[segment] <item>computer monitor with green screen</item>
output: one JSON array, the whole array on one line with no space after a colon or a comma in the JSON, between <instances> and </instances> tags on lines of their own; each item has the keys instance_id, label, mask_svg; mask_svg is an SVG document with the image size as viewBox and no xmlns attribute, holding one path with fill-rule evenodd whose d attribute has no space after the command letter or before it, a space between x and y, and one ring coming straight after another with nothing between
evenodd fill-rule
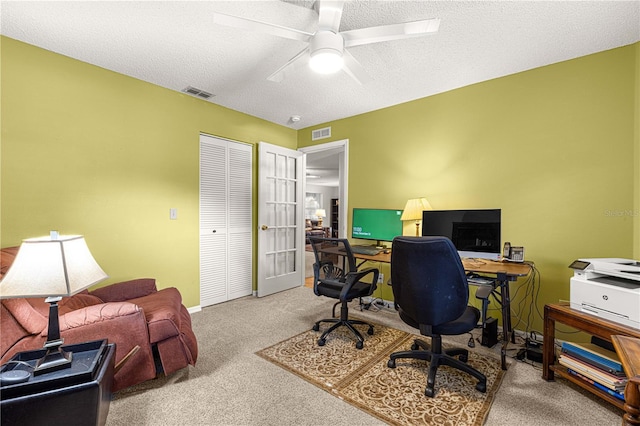
<instances>
[{"instance_id":1,"label":"computer monitor with green screen","mask_svg":"<svg viewBox=\"0 0 640 426\"><path fill-rule=\"evenodd\" d=\"M390 209L354 208L352 218L352 238L370 240L376 241L378 246L384 241L388 242L392 241L394 237L403 235L403 224L401 220L402 210Z\"/></svg>"}]
</instances>

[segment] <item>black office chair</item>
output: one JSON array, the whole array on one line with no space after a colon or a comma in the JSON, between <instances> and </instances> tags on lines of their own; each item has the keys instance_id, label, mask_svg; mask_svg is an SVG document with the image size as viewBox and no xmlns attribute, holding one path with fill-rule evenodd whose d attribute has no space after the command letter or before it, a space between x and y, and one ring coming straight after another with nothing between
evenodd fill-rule
<instances>
[{"instance_id":1,"label":"black office chair","mask_svg":"<svg viewBox=\"0 0 640 426\"><path fill-rule=\"evenodd\" d=\"M391 263L392 287L395 300L398 306L400 318L409 325L420 330L422 335L431 337L431 345L420 339L415 339L410 351L405 351L392 353L387 367L396 368L396 358L410 358L430 361L425 395L433 398L436 374L439 365L447 365L467 373L478 379L476 389L481 392L486 392L486 377L467 363L468 353L466 349L456 348L443 351L441 335L457 335L467 333L474 329L480 317L479 309L468 305L468 284L461 260L452 242L445 237L397 237L393 240Z\"/></svg>"},{"instance_id":2,"label":"black office chair","mask_svg":"<svg viewBox=\"0 0 640 426\"><path fill-rule=\"evenodd\" d=\"M348 318L348 302L356 298L360 298L371 295L376 288L379 274L378 269L370 268L358 271L350 245L347 239L309 237L316 260L313 266L314 272L314 293L319 296L324 296L340 300L333 307L333 318L317 321L313 327L313 331L319 331L320 323L335 323L322 334L318 341L318 346L323 346L326 342L327 335L342 325L346 327L357 337L356 348L362 349L364 342L363 335L352 325L361 324L369 326L367 333L373 336L374 330L372 325L363 321ZM335 307L341 303L340 318L335 318ZM368 275L372 275L372 281L361 281Z\"/></svg>"}]
</instances>

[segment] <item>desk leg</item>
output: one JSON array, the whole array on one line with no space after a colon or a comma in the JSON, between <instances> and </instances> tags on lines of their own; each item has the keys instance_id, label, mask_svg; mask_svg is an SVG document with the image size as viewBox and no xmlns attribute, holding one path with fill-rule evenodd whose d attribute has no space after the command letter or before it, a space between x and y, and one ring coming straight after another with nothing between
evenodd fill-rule
<instances>
[{"instance_id":1,"label":"desk leg","mask_svg":"<svg viewBox=\"0 0 640 426\"><path fill-rule=\"evenodd\" d=\"M507 370L506 359L506 353L509 342L512 338L515 340L515 338L512 334L511 326L510 305L509 284L506 273L500 272L497 275L497 279L501 288L502 317L503 327L503 342L501 350L501 364L502 370Z\"/></svg>"},{"instance_id":2,"label":"desk leg","mask_svg":"<svg viewBox=\"0 0 640 426\"><path fill-rule=\"evenodd\" d=\"M551 367L555 361L554 346L555 348L555 321L550 314L548 305L545 305L544 312L543 349L543 379L549 381L554 381L554 372Z\"/></svg>"}]
</instances>

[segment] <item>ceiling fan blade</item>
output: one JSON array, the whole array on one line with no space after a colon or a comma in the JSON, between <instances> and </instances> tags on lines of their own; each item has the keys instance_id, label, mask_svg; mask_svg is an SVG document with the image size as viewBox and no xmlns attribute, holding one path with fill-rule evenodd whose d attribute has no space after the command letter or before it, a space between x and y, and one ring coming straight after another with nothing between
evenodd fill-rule
<instances>
[{"instance_id":1,"label":"ceiling fan blade","mask_svg":"<svg viewBox=\"0 0 640 426\"><path fill-rule=\"evenodd\" d=\"M315 4L318 10L319 18L319 30L329 30L336 33L338 32L341 20L344 5L344 1L322 1L318 0Z\"/></svg>"},{"instance_id":2,"label":"ceiling fan blade","mask_svg":"<svg viewBox=\"0 0 640 426\"><path fill-rule=\"evenodd\" d=\"M372 79L359 62L345 49L343 52L344 65L343 66L344 71L349 75L357 82L362 85L369 83Z\"/></svg>"},{"instance_id":3,"label":"ceiling fan blade","mask_svg":"<svg viewBox=\"0 0 640 426\"><path fill-rule=\"evenodd\" d=\"M342 32L340 33L343 37L345 41L345 47L349 47L373 43L423 36L438 31L440 20L438 18L411 22L373 27L359 29Z\"/></svg>"},{"instance_id":4,"label":"ceiling fan blade","mask_svg":"<svg viewBox=\"0 0 640 426\"><path fill-rule=\"evenodd\" d=\"M268 77L267 76L267 80L280 83L286 76L286 75L291 73L297 69L305 63L305 59L308 57L309 51L308 46L292 58L284 65L277 70Z\"/></svg>"},{"instance_id":5,"label":"ceiling fan blade","mask_svg":"<svg viewBox=\"0 0 640 426\"><path fill-rule=\"evenodd\" d=\"M313 34L311 33L260 21L228 15L217 12L213 14L213 23L248 30L258 31L269 34L289 39L308 42Z\"/></svg>"}]
</instances>

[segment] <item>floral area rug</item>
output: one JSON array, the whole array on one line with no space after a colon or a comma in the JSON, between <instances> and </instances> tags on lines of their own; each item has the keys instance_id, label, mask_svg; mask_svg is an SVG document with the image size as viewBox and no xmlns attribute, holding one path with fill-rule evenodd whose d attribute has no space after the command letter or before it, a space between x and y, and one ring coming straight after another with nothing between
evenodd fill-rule
<instances>
[{"instance_id":1,"label":"floral area rug","mask_svg":"<svg viewBox=\"0 0 640 426\"><path fill-rule=\"evenodd\" d=\"M364 349L355 349L355 340L345 328L341 327L328 336L325 346L318 346L317 340L321 332L308 331L256 352L259 356L295 374L366 412L390 424L397 425L454 425L459 426L482 425L490 409L492 401L503 377L499 359L494 359L470 350L468 363L487 376L487 393L482 393L475 390L476 379L447 366L440 366L437 373L434 399L424 396L428 366L427 361L397 359L395 370L386 366L390 353L409 349L417 336L382 325L374 324L375 332L371 337L366 333L368 326L357 326L365 338Z\"/></svg>"}]
</instances>

